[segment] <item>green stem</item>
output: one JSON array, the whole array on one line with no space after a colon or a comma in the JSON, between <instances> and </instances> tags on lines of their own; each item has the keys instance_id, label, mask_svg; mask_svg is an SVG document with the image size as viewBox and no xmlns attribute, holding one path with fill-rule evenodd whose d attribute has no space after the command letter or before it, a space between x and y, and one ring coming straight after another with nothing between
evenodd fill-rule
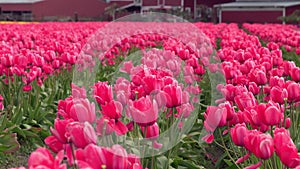
<instances>
[{"instance_id":1,"label":"green stem","mask_svg":"<svg viewBox=\"0 0 300 169\"><path fill-rule=\"evenodd\" d=\"M219 133L222 143L223 147L225 147L225 151L228 156L229 157L231 161L235 163L235 161L231 155L226 147L224 140L222 136L222 134L221 129L218 129ZM236 165L238 169L242 169L237 165Z\"/></svg>"}]
</instances>

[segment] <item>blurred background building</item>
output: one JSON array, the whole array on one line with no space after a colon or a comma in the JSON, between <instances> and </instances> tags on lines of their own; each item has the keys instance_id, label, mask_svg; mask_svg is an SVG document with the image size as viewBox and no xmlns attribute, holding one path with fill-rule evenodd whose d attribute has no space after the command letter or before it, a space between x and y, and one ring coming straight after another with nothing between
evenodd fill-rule
<instances>
[{"instance_id":1,"label":"blurred background building","mask_svg":"<svg viewBox=\"0 0 300 169\"><path fill-rule=\"evenodd\" d=\"M191 21L226 22L234 22L241 23L245 22L274 23L278 23L285 22L285 20L279 20L278 17L285 17L292 14L296 10L300 9L300 1L292 0L257 0L253 1L247 0L0 0L0 20L33 21L106 21L113 20L126 15L133 13L164 12L180 16Z\"/></svg>"}]
</instances>

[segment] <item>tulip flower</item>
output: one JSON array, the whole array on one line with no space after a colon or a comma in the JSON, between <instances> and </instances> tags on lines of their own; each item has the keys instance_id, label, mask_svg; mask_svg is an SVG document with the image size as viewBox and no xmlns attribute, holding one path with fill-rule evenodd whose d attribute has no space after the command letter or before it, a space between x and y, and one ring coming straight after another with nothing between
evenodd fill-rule
<instances>
[{"instance_id":1,"label":"tulip flower","mask_svg":"<svg viewBox=\"0 0 300 169\"><path fill-rule=\"evenodd\" d=\"M129 108L130 114L134 122L140 125L141 126L146 126L151 125L155 123L158 117L158 106L156 101L151 99L149 96L145 96L147 97L142 97L135 101L133 101L129 100Z\"/></svg>"},{"instance_id":2,"label":"tulip flower","mask_svg":"<svg viewBox=\"0 0 300 169\"><path fill-rule=\"evenodd\" d=\"M290 82L292 83L289 83L287 87L288 97L288 101L291 102L296 102L300 101L300 84L294 82Z\"/></svg>"},{"instance_id":3,"label":"tulip flower","mask_svg":"<svg viewBox=\"0 0 300 169\"><path fill-rule=\"evenodd\" d=\"M179 86L171 85L168 85L164 86L163 90L166 94L166 100L167 98L166 107L171 108L179 106L182 104L182 88Z\"/></svg>"},{"instance_id":4,"label":"tulip flower","mask_svg":"<svg viewBox=\"0 0 300 169\"><path fill-rule=\"evenodd\" d=\"M86 122L82 123L78 122L70 122L66 127L66 135L69 141L73 143L77 148L83 148L89 144L91 143L96 144L97 138L96 134L93 127L92 127L90 123Z\"/></svg>"},{"instance_id":5,"label":"tulip flower","mask_svg":"<svg viewBox=\"0 0 300 169\"><path fill-rule=\"evenodd\" d=\"M96 130L98 135L100 135L100 136L105 134L108 135L112 134L114 132L119 135L123 135L127 133L128 131L128 129L126 125L118 119L113 119L106 116L102 116L101 118L96 121Z\"/></svg>"},{"instance_id":6,"label":"tulip flower","mask_svg":"<svg viewBox=\"0 0 300 169\"><path fill-rule=\"evenodd\" d=\"M241 123L243 124L236 124L232 129L231 127L230 133L232 140L233 141L235 145L240 146L244 146L244 139L247 135L248 134L248 130L245 124L246 123Z\"/></svg>"},{"instance_id":7,"label":"tulip flower","mask_svg":"<svg viewBox=\"0 0 300 169\"><path fill-rule=\"evenodd\" d=\"M153 123L155 124L149 126L143 127L141 127L142 130L145 136L145 138L151 139L155 139L159 137L159 127L157 123Z\"/></svg>"},{"instance_id":8,"label":"tulip flower","mask_svg":"<svg viewBox=\"0 0 300 169\"><path fill-rule=\"evenodd\" d=\"M258 103L258 102L255 98L251 92L245 92L239 95L236 95L234 98L235 103L236 103L238 108L242 111L247 107L251 107L257 105Z\"/></svg>"},{"instance_id":9,"label":"tulip flower","mask_svg":"<svg viewBox=\"0 0 300 169\"><path fill-rule=\"evenodd\" d=\"M74 121L73 119L62 120L58 118L56 118L54 122L54 130L51 126L50 129L50 130L53 136L55 136L60 142L64 144L65 143L67 143L66 130L66 126L70 123Z\"/></svg>"},{"instance_id":10,"label":"tulip flower","mask_svg":"<svg viewBox=\"0 0 300 169\"><path fill-rule=\"evenodd\" d=\"M204 122L204 126L208 134L202 138L204 140L209 143L213 141L214 137L211 133L213 133L217 127L220 127L225 125L226 124L227 114L227 110L224 106L224 108L220 108L215 106L209 106L207 109L207 110L204 115L205 120Z\"/></svg>"},{"instance_id":11,"label":"tulip flower","mask_svg":"<svg viewBox=\"0 0 300 169\"><path fill-rule=\"evenodd\" d=\"M280 108L278 104L273 103L273 104L269 102L263 109L261 105L258 113L261 115L261 120L263 120L263 123L270 126L277 125L279 125L280 124L282 120L284 115Z\"/></svg>"},{"instance_id":12,"label":"tulip flower","mask_svg":"<svg viewBox=\"0 0 300 169\"><path fill-rule=\"evenodd\" d=\"M121 103L117 101L111 100L111 101L107 103L104 105L102 105L102 109L101 113L107 117L109 117L109 118L118 120L120 117L121 119L123 107Z\"/></svg>"},{"instance_id":13,"label":"tulip flower","mask_svg":"<svg viewBox=\"0 0 300 169\"><path fill-rule=\"evenodd\" d=\"M0 110L3 110L4 109L3 100L4 100L2 96L0 94Z\"/></svg>"},{"instance_id":14,"label":"tulip flower","mask_svg":"<svg viewBox=\"0 0 300 169\"><path fill-rule=\"evenodd\" d=\"M250 72L249 77L250 81L254 82L258 85L262 85L266 84L268 80L266 75L265 71L258 69L254 69L254 70Z\"/></svg>"},{"instance_id":15,"label":"tulip flower","mask_svg":"<svg viewBox=\"0 0 300 169\"><path fill-rule=\"evenodd\" d=\"M73 98L73 103L74 104L70 105L70 111L69 113L71 118L72 118L76 121L84 122L86 121L92 123L95 121L96 115L95 111L95 107L94 103L90 103L88 99L78 98Z\"/></svg>"},{"instance_id":16,"label":"tulip flower","mask_svg":"<svg viewBox=\"0 0 300 169\"><path fill-rule=\"evenodd\" d=\"M71 86L72 90L72 94L73 98L81 98L85 99L86 97L86 91L84 87L80 88L80 87L72 83Z\"/></svg>"},{"instance_id":17,"label":"tulip flower","mask_svg":"<svg viewBox=\"0 0 300 169\"><path fill-rule=\"evenodd\" d=\"M275 86L271 88L270 93L270 98L271 100L280 104L284 104L286 98L287 99L288 97L288 93L286 89L285 88L281 88L277 86Z\"/></svg>"},{"instance_id":18,"label":"tulip flower","mask_svg":"<svg viewBox=\"0 0 300 169\"><path fill-rule=\"evenodd\" d=\"M46 145L49 147L50 147L50 148L54 153L58 153L59 151L63 150L63 144L54 136L49 136L44 140Z\"/></svg>"},{"instance_id":19,"label":"tulip flower","mask_svg":"<svg viewBox=\"0 0 300 169\"><path fill-rule=\"evenodd\" d=\"M113 99L113 95L112 88L111 86L106 83L108 82L97 82L94 86L94 96L99 105L102 105L106 103L111 101Z\"/></svg>"},{"instance_id":20,"label":"tulip flower","mask_svg":"<svg viewBox=\"0 0 300 169\"><path fill-rule=\"evenodd\" d=\"M290 75L293 81L298 82L300 82L300 68L296 67L292 68L290 71Z\"/></svg>"},{"instance_id":21,"label":"tulip flower","mask_svg":"<svg viewBox=\"0 0 300 169\"><path fill-rule=\"evenodd\" d=\"M255 82L250 82L249 85L248 90L249 88L249 91L253 93L255 95L259 94L260 93L260 89Z\"/></svg>"},{"instance_id":22,"label":"tulip flower","mask_svg":"<svg viewBox=\"0 0 300 169\"><path fill-rule=\"evenodd\" d=\"M33 152L30 156L28 162L28 166L30 169L33 168L52 168L63 169L67 169L67 168L66 164L60 164L62 161L64 156L63 151L61 151L57 154L55 158L52 155L48 149L44 148L39 148Z\"/></svg>"},{"instance_id":23,"label":"tulip flower","mask_svg":"<svg viewBox=\"0 0 300 169\"><path fill-rule=\"evenodd\" d=\"M274 134L274 141L276 153L278 155L280 159L283 164L290 168L294 168L299 165L300 165L300 157L298 154L298 150L290 137L289 131L283 128L276 128Z\"/></svg>"},{"instance_id":24,"label":"tulip flower","mask_svg":"<svg viewBox=\"0 0 300 169\"><path fill-rule=\"evenodd\" d=\"M269 134L265 134L255 130L251 130L253 131L249 131L248 135L244 138L244 142L245 148L251 152L257 157L265 160L270 158L272 156L275 149L274 144L273 138Z\"/></svg>"},{"instance_id":25,"label":"tulip flower","mask_svg":"<svg viewBox=\"0 0 300 169\"><path fill-rule=\"evenodd\" d=\"M154 75L148 75L150 76L146 76L142 78L142 85L145 91L145 94L148 95L152 93L155 93L162 88L163 84L162 83L162 79L161 79Z\"/></svg>"}]
</instances>

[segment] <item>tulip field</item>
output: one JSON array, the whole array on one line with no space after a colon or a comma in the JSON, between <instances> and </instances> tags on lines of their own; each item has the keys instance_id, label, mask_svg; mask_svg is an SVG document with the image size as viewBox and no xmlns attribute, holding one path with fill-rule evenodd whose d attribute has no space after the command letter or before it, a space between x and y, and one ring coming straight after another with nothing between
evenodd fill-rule
<instances>
[{"instance_id":1,"label":"tulip field","mask_svg":"<svg viewBox=\"0 0 300 169\"><path fill-rule=\"evenodd\" d=\"M275 169L300 168L300 29L293 25L267 24L228 24L164 22L93 22L59 23L55 22L39 23L12 23L0 23L0 168L33 169L64 169L68 168L101 169L147 169L174 168L201 169L205 168L252 169L260 168Z\"/></svg>"}]
</instances>

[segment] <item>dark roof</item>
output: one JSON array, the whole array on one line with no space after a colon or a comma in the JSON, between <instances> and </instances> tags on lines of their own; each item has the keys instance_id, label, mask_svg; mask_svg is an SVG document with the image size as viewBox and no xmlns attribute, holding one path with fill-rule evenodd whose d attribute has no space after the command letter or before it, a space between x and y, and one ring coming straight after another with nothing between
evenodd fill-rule
<instances>
[{"instance_id":1,"label":"dark roof","mask_svg":"<svg viewBox=\"0 0 300 169\"><path fill-rule=\"evenodd\" d=\"M39 2L44 0L0 0L0 4L29 4Z\"/></svg>"},{"instance_id":2,"label":"dark roof","mask_svg":"<svg viewBox=\"0 0 300 169\"><path fill-rule=\"evenodd\" d=\"M262 8L260 7L269 8L277 8L288 7L298 5L300 5L300 1L292 1L286 2L288 1L282 2L265 2L259 1L253 2L244 2L246 1L240 2L234 2L219 4L214 5L214 7L229 8Z\"/></svg>"}]
</instances>

